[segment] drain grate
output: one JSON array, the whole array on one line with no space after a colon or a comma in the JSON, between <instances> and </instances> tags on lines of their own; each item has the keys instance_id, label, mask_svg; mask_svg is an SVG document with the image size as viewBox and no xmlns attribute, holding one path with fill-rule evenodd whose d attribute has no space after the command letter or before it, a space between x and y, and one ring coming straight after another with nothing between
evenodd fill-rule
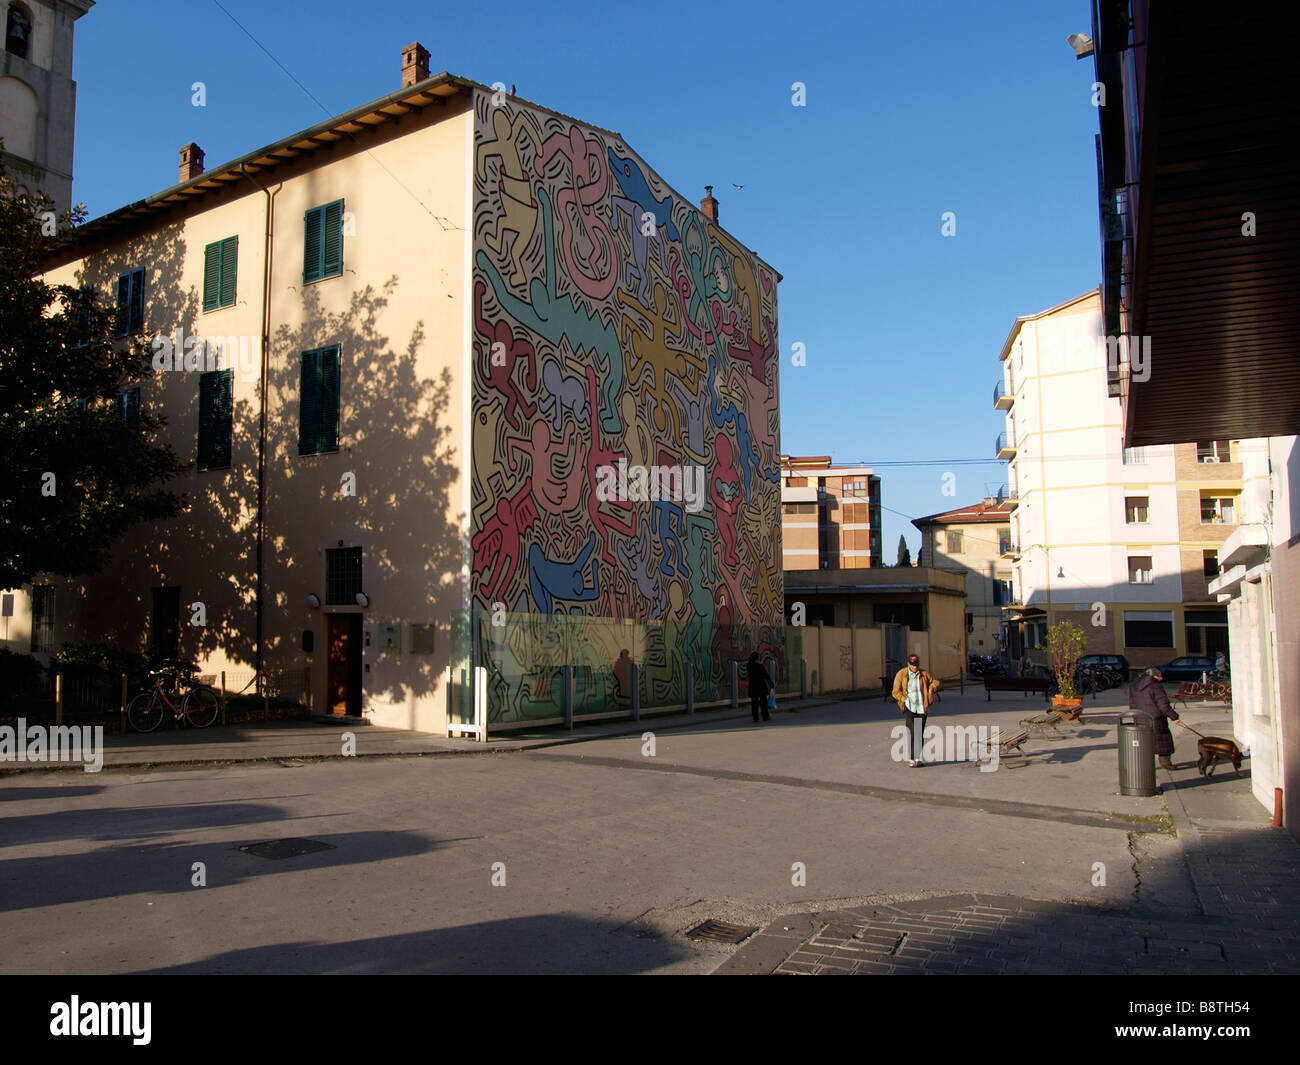
<instances>
[{"instance_id":1,"label":"drain grate","mask_svg":"<svg viewBox=\"0 0 1300 1065\"><path fill-rule=\"evenodd\" d=\"M739 944L757 930L757 926L745 926L709 919L685 933L687 937L700 940L731 944Z\"/></svg>"},{"instance_id":2,"label":"drain grate","mask_svg":"<svg viewBox=\"0 0 1300 1065\"><path fill-rule=\"evenodd\" d=\"M335 849L333 845L315 840L296 838L273 840L234 848L241 852L273 860L280 860L304 855L324 850Z\"/></svg>"}]
</instances>

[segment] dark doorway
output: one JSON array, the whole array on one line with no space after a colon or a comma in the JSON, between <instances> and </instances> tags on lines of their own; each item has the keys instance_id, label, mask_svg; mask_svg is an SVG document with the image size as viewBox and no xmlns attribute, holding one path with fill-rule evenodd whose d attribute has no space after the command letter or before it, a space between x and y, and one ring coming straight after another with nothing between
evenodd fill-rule
<instances>
[{"instance_id":1,"label":"dark doorway","mask_svg":"<svg viewBox=\"0 0 1300 1065\"><path fill-rule=\"evenodd\" d=\"M362 658L362 615L357 613L327 615L327 645L328 651L326 704L328 713L335 715L361 716Z\"/></svg>"},{"instance_id":2,"label":"dark doorway","mask_svg":"<svg viewBox=\"0 0 1300 1065\"><path fill-rule=\"evenodd\" d=\"M153 595L150 637L150 647L157 657L168 662L174 662L178 659L179 643L180 587L156 587L151 590Z\"/></svg>"}]
</instances>

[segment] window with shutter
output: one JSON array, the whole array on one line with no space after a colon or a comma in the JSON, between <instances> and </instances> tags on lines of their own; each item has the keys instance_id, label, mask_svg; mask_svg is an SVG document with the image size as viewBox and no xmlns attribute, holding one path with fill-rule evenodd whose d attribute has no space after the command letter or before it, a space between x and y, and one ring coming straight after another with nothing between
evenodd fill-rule
<instances>
[{"instance_id":1,"label":"window with shutter","mask_svg":"<svg viewBox=\"0 0 1300 1065\"><path fill-rule=\"evenodd\" d=\"M202 373L200 377L200 418L198 444L198 464L200 470L228 468L231 464L233 421L233 369Z\"/></svg>"},{"instance_id":2,"label":"window with shutter","mask_svg":"<svg viewBox=\"0 0 1300 1065\"><path fill-rule=\"evenodd\" d=\"M137 332L143 329L143 296L144 272L142 268L120 275L118 280L116 314L116 331L119 336Z\"/></svg>"},{"instance_id":3,"label":"window with shutter","mask_svg":"<svg viewBox=\"0 0 1300 1065\"><path fill-rule=\"evenodd\" d=\"M123 420L128 420L138 415L140 407L140 389L138 387L120 391L117 396L117 415Z\"/></svg>"},{"instance_id":4,"label":"window with shutter","mask_svg":"<svg viewBox=\"0 0 1300 1065\"><path fill-rule=\"evenodd\" d=\"M336 345L303 353L300 384L301 412L299 447L299 455L323 454L337 451L340 389L340 348Z\"/></svg>"},{"instance_id":5,"label":"window with shutter","mask_svg":"<svg viewBox=\"0 0 1300 1065\"><path fill-rule=\"evenodd\" d=\"M320 417L317 452L322 453L334 452L338 450L338 432L340 379L339 348L335 346L321 351L321 386Z\"/></svg>"},{"instance_id":6,"label":"window with shutter","mask_svg":"<svg viewBox=\"0 0 1300 1065\"><path fill-rule=\"evenodd\" d=\"M231 306L235 304L237 248L238 237L232 237L205 246L203 308L205 312Z\"/></svg>"},{"instance_id":7,"label":"window with shutter","mask_svg":"<svg viewBox=\"0 0 1300 1065\"><path fill-rule=\"evenodd\" d=\"M320 351L315 351L303 352L300 382L300 418L299 455L317 454L316 442L318 437L320 419Z\"/></svg>"},{"instance_id":8,"label":"window with shutter","mask_svg":"<svg viewBox=\"0 0 1300 1065\"><path fill-rule=\"evenodd\" d=\"M304 279L304 283L309 283L319 279L322 275L322 235L324 208L314 208L306 211L305 218Z\"/></svg>"},{"instance_id":9,"label":"window with shutter","mask_svg":"<svg viewBox=\"0 0 1300 1065\"><path fill-rule=\"evenodd\" d=\"M305 218L304 282L308 283L324 278L341 275L342 271L343 242L342 225L344 200L340 200L306 211Z\"/></svg>"}]
</instances>

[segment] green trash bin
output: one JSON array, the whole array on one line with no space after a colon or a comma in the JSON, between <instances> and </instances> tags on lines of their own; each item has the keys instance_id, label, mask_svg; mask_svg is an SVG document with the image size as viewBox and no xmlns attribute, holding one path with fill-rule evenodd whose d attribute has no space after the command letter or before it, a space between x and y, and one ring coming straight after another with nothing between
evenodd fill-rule
<instances>
[{"instance_id":1,"label":"green trash bin","mask_svg":"<svg viewBox=\"0 0 1300 1065\"><path fill-rule=\"evenodd\" d=\"M1121 716L1118 735L1118 762L1120 794L1126 796L1150 797L1157 795L1155 763L1155 740L1154 727L1148 715L1140 711L1131 711Z\"/></svg>"}]
</instances>

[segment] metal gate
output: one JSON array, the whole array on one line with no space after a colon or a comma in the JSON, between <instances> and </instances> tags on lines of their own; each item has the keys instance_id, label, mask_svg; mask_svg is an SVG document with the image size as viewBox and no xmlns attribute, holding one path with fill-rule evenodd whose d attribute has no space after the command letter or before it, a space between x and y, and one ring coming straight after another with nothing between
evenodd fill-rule
<instances>
[{"instance_id":1,"label":"metal gate","mask_svg":"<svg viewBox=\"0 0 1300 1065\"><path fill-rule=\"evenodd\" d=\"M886 623L881 626L883 630L885 679L887 683L892 683L893 678L900 669L904 668L907 657L907 644L908 626Z\"/></svg>"}]
</instances>

